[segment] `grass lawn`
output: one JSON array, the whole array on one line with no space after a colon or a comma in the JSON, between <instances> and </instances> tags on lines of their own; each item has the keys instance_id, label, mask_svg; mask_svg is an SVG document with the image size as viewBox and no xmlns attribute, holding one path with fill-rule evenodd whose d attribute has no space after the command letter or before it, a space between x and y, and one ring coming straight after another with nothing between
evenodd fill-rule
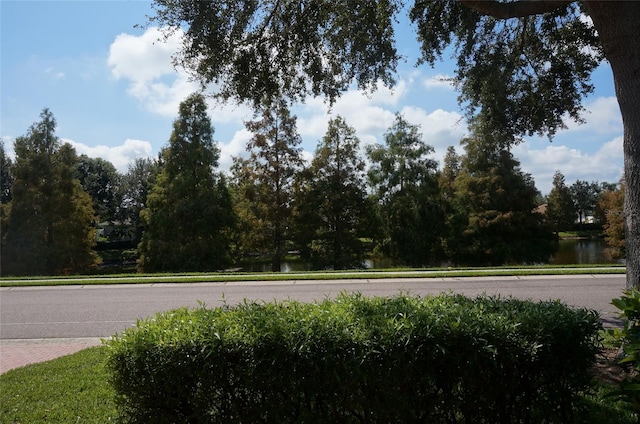
<instances>
[{"instance_id":1,"label":"grass lawn","mask_svg":"<svg viewBox=\"0 0 640 424\"><path fill-rule=\"evenodd\" d=\"M108 375L105 366L107 351L104 346L86 349L74 354L43 363L31 365L9 371L0 376L0 423L100 423L117 422L117 416L114 400L114 392L107 382ZM625 405L606 396L613 387L602 381L596 385L593 395L584 396L576 418L576 423L603 424L628 424L637 422Z\"/></svg>"},{"instance_id":2,"label":"grass lawn","mask_svg":"<svg viewBox=\"0 0 640 424\"><path fill-rule=\"evenodd\" d=\"M397 269L370 270L314 271L283 273L249 273L237 272L146 274L128 274L61 276L5 277L0 278L0 287L75 285L138 284L221 282L246 281L330 280L361 279L365 278L371 280L389 278L439 278L493 276L575 275L588 274L624 274L626 270L625 266L608 264L589 264L591 265L518 266L462 268Z\"/></svg>"},{"instance_id":3,"label":"grass lawn","mask_svg":"<svg viewBox=\"0 0 640 424\"><path fill-rule=\"evenodd\" d=\"M562 239L571 238L592 238L603 237L603 233L602 230L578 230L574 231L559 232L558 236Z\"/></svg>"},{"instance_id":4,"label":"grass lawn","mask_svg":"<svg viewBox=\"0 0 640 424\"><path fill-rule=\"evenodd\" d=\"M46 362L15 369L0 375L0 423L22 423L26 424L47 423L101 423L116 422L116 410L114 400L114 392L107 382L108 373L105 367L107 351L103 346L83 350L77 353Z\"/></svg>"}]
</instances>

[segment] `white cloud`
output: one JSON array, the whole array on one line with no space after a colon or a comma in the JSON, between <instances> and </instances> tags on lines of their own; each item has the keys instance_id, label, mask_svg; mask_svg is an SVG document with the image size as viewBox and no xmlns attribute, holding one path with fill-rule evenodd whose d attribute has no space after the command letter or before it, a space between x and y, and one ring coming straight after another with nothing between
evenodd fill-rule
<instances>
[{"instance_id":1,"label":"white cloud","mask_svg":"<svg viewBox=\"0 0 640 424\"><path fill-rule=\"evenodd\" d=\"M210 99L208 103L209 106L208 113L212 122L215 123L224 125L229 124L239 124L253 119L254 115L253 109L246 105L234 103L230 101L226 103L222 103L215 100Z\"/></svg>"},{"instance_id":2,"label":"white cloud","mask_svg":"<svg viewBox=\"0 0 640 424\"><path fill-rule=\"evenodd\" d=\"M318 113L306 114L302 113L296 113L297 117L297 125L298 131L305 143L315 147L316 143L320 140L327 130L328 122L330 118L326 113Z\"/></svg>"},{"instance_id":3,"label":"white cloud","mask_svg":"<svg viewBox=\"0 0 640 424\"><path fill-rule=\"evenodd\" d=\"M5 153L13 162L15 159L15 155L14 144L15 138L10 136L1 136L0 138L3 144Z\"/></svg>"},{"instance_id":4,"label":"white cloud","mask_svg":"<svg viewBox=\"0 0 640 424\"><path fill-rule=\"evenodd\" d=\"M622 137L616 137L608 142L604 143L601 148L592 154L586 153L576 148L571 148L565 145L559 145L551 144L544 149L531 149L531 145L524 142L513 149L514 156L521 162L521 166L524 171L533 175L538 189L544 194L548 194L552 187L552 182L554 171L560 171L565 177L567 184L572 184L577 180L617 182L623 174L623 162Z\"/></svg>"},{"instance_id":5,"label":"white cloud","mask_svg":"<svg viewBox=\"0 0 640 424\"><path fill-rule=\"evenodd\" d=\"M314 156L314 152L306 150L303 150L301 153L302 158L306 165L306 166L310 165L313 160Z\"/></svg>"},{"instance_id":6,"label":"white cloud","mask_svg":"<svg viewBox=\"0 0 640 424\"><path fill-rule=\"evenodd\" d=\"M513 149L513 153L520 162L524 171L530 173L534 176L537 188L544 194L548 194L552 187L552 182L554 171L560 171L565 177L567 184L572 184L577 180L617 182L623 174L623 158L622 137L623 127L619 107L615 97L598 97L585 104L586 113L584 115L586 122L582 124L567 122L568 129L559 132L557 137L563 144L557 141L541 149L531 148L535 143L523 143Z\"/></svg>"},{"instance_id":7,"label":"white cloud","mask_svg":"<svg viewBox=\"0 0 640 424\"><path fill-rule=\"evenodd\" d=\"M293 111L298 117L298 129L305 142L305 148L312 152L317 143L326 133L328 122L331 117L338 115L342 116L348 124L354 128L363 146L374 143L383 143L383 135L394 122L396 112L400 112L409 123L420 126L420 131L424 137L424 141L436 150L433 158L441 162L449 145L458 146L460 139L467 134L467 125L460 113L439 109L429 112L417 106L401 106L406 96L412 91L413 79L400 81L394 91L380 85L378 91L368 96L354 89L347 92L331 108L320 99L311 99Z\"/></svg>"},{"instance_id":8,"label":"white cloud","mask_svg":"<svg viewBox=\"0 0 640 424\"><path fill-rule=\"evenodd\" d=\"M446 111L441 109L437 109L429 113L423 109L412 106L406 106L400 111L409 123L420 125L422 133L427 137L442 133L451 133L458 141L467 134L467 124L463 117L460 113L453 111Z\"/></svg>"},{"instance_id":9,"label":"white cloud","mask_svg":"<svg viewBox=\"0 0 640 424\"><path fill-rule=\"evenodd\" d=\"M94 146L89 146L73 140L62 138L61 142L71 144L79 155L84 154L93 158L101 158L111 162L120 173L126 173L129 165L133 163L138 158L152 157L152 147L150 143L146 141L131 139L124 140L124 143L118 146L106 146L102 145Z\"/></svg>"},{"instance_id":10,"label":"white cloud","mask_svg":"<svg viewBox=\"0 0 640 424\"><path fill-rule=\"evenodd\" d=\"M54 67L50 67L45 70L46 74L50 76L53 80L61 80L65 78L65 73L60 71L57 71Z\"/></svg>"},{"instance_id":11,"label":"white cloud","mask_svg":"<svg viewBox=\"0 0 640 424\"><path fill-rule=\"evenodd\" d=\"M621 115L618 103L616 97L599 97L585 104L585 112L582 117L587 121L583 124L580 124L567 120L568 131L585 131L598 134L619 133L623 133L623 127Z\"/></svg>"},{"instance_id":12,"label":"white cloud","mask_svg":"<svg viewBox=\"0 0 640 424\"><path fill-rule=\"evenodd\" d=\"M177 31L163 42L162 33L158 28L150 27L141 36L137 36L124 33L118 35L110 47L108 61L112 74L117 78L125 78L137 82L145 82L154 80L164 75L173 73L174 69L171 60L171 56L178 51L181 44L182 31Z\"/></svg>"},{"instance_id":13,"label":"white cloud","mask_svg":"<svg viewBox=\"0 0 640 424\"><path fill-rule=\"evenodd\" d=\"M348 125L352 126L363 144L368 144L379 141L379 137L393 122L395 112L402 98L406 95L408 88L407 83L401 80L393 89L386 87L380 83L377 86L377 90L372 93L364 93L356 89L350 90L342 95L332 107L319 98L311 99L293 111L298 116L298 126L300 134L307 142L314 144L324 136L330 119L339 115L344 118Z\"/></svg>"},{"instance_id":14,"label":"white cloud","mask_svg":"<svg viewBox=\"0 0 640 424\"><path fill-rule=\"evenodd\" d=\"M151 27L139 36L124 33L117 36L111 45L107 62L113 77L128 81L129 85L127 90L128 94L140 101L146 109L162 116L172 118L177 116L179 105L186 97L192 93L200 90L199 84L191 80L185 69L174 68L172 61L172 56L179 51L182 44L183 32L178 30L165 40L159 28ZM249 107L231 102L224 104L210 102L209 112L212 122L221 124L238 123L251 117L252 111Z\"/></svg>"},{"instance_id":15,"label":"white cloud","mask_svg":"<svg viewBox=\"0 0 640 424\"><path fill-rule=\"evenodd\" d=\"M224 171L228 171L232 165L233 157L242 157L245 152L247 142L251 139L252 133L245 129L237 130L229 143L220 143L220 148L221 152L219 164L219 168Z\"/></svg>"},{"instance_id":16,"label":"white cloud","mask_svg":"<svg viewBox=\"0 0 640 424\"><path fill-rule=\"evenodd\" d=\"M117 36L110 46L107 63L111 70L111 74L117 79L129 80L128 93L142 103L148 110L166 117L173 117L177 114L179 103L191 93L198 90L198 85L190 81L188 75L183 71L175 71L172 62L172 55L176 53L181 46L183 33L180 29L165 39L158 28L150 27L140 37L124 33Z\"/></svg>"},{"instance_id":17,"label":"white cloud","mask_svg":"<svg viewBox=\"0 0 640 424\"><path fill-rule=\"evenodd\" d=\"M433 157L442 165L443 159L449 146L454 146L459 153L463 153L459 145L460 140L468 134L467 124L463 117L460 113L453 111L447 111L440 109L435 110L429 113L423 109L412 106L405 106L400 112L409 123L420 126L420 131L423 135L423 141L435 149Z\"/></svg>"},{"instance_id":18,"label":"white cloud","mask_svg":"<svg viewBox=\"0 0 640 424\"><path fill-rule=\"evenodd\" d=\"M129 93L144 103L145 107L149 110L157 114L167 117L175 117L178 112L180 103L189 95L198 89L193 83L189 81L187 76L182 74L178 74L170 84L159 82L155 82L135 83L130 86Z\"/></svg>"}]
</instances>

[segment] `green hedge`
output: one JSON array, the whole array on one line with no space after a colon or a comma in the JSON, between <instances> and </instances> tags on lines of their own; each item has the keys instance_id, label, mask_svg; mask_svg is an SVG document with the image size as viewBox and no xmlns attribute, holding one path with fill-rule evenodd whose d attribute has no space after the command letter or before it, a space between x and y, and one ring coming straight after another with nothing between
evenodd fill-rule
<instances>
[{"instance_id":1,"label":"green hedge","mask_svg":"<svg viewBox=\"0 0 640 424\"><path fill-rule=\"evenodd\" d=\"M357 294L344 294L335 299L310 304L291 301L271 303L245 303L234 307L181 309L160 314L109 340L109 365L123 422L143 423L393 423L467 423L570 422L576 395L589 387L589 369L599 348L597 312L581 309L573 310L556 301L538 303L489 297L470 299L457 294L422 298L402 295L390 298L367 298Z\"/></svg>"},{"instance_id":2,"label":"green hedge","mask_svg":"<svg viewBox=\"0 0 640 424\"><path fill-rule=\"evenodd\" d=\"M620 315L624 320L624 325L622 329L612 329L608 330L610 334L614 335L621 343L624 354L619 362L624 365L627 373L626 378L619 383L619 391L615 394L628 403L640 422L640 292L636 289L631 290L626 290L620 298L616 298L612 300L612 304L620 310Z\"/></svg>"}]
</instances>

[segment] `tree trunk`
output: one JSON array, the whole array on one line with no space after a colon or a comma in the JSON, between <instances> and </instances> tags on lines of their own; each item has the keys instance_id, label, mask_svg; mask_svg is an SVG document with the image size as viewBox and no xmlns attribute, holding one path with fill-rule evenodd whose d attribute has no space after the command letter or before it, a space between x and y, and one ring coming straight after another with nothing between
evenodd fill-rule
<instances>
[{"instance_id":1,"label":"tree trunk","mask_svg":"<svg viewBox=\"0 0 640 424\"><path fill-rule=\"evenodd\" d=\"M283 251L283 240L281 226L279 221L280 217L279 215L276 219L274 235L274 254L272 258L271 271L274 272L281 272L281 268L283 256L284 256Z\"/></svg>"},{"instance_id":2,"label":"tree trunk","mask_svg":"<svg viewBox=\"0 0 640 424\"><path fill-rule=\"evenodd\" d=\"M611 65L614 77L616 94L622 116L624 128L624 168L625 190L624 206L626 226L626 242L627 288L640 289L640 30L640 2L630 1L585 1L584 3L603 44L605 55Z\"/></svg>"}]
</instances>

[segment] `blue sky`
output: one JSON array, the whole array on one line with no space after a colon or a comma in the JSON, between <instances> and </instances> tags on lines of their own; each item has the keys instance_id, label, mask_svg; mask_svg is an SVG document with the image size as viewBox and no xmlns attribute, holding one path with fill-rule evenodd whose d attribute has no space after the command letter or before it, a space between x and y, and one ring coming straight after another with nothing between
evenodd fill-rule
<instances>
[{"instance_id":1,"label":"blue sky","mask_svg":"<svg viewBox=\"0 0 640 424\"><path fill-rule=\"evenodd\" d=\"M170 56L180 45L179 35L159 43L157 28L138 28L153 11L149 1L0 1L0 134L7 150L11 151L14 138L25 134L30 125L38 120L42 108L50 108L57 121L57 136L74 145L78 153L108 159L123 173L136 157L156 156L160 149L167 144L180 102L198 88L183 71L173 69ZM453 145L462 154L459 141L468 131L457 101L457 93L440 78L452 74L454 65L447 59L433 68L426 66L414 67L418 52L414 33L408 23L398 29L398 50L408 58L398 69L398 83L392 91L384 86L368 96L355 91L346 92L332 109L331 114L340 114L356 131L363 145L383 141L382 135L393 122L395 112L401 112L409 122L420 125L424 140L435 148L433 158L441 162L448 146ZM592 75L596 91L584 101L586 125L568 124L570 129L559 132L552 143L546 138L531 138L512 150L524 171L532 174L539 190L545 195L549 192L554 171L561 171L570 185L577 180L617 182L623 173L622 124L609 66L605 63ZM242 155L249 135L242 122L252 118L251 110L243 106L216 106L211 104L210 115L221 150L220 169L227 169L233 156ZM327 106L322 99L311 99L294 108L307 157L311 157L318 141L324 134L330 117Z\"/></svg>"}]
</instances>

